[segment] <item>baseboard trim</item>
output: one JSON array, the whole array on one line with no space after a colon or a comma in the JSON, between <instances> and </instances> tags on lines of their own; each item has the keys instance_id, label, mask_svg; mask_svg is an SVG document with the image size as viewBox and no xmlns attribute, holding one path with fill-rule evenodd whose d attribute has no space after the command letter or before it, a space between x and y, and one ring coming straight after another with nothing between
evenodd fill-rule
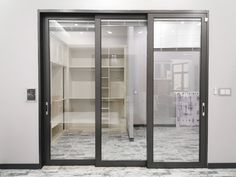
<instances>
[{"instance_id":1,"label":"baseboard trim","mask_svg":"<svg viewBox=\"0 0 236 177\"><path fill-rule=\"evenodd\" d=\"M42 167L42 165L40 164L0 164L0 169L41 169Z\"/></svg>"},{"instance_id":2,"label":"baseboard trim","mask_svg":"<svg viewBox=\"0 0 236 177\"><path fill-rule=\"evenodd\" d=\"M236 163L208 163L208 168L236 168Z\"/></svg>"},{"instance_id":3,"label":"baseboard trim","mask_svg":"<svg viewBox=\"0 0 236 177\"><path fill-rule=\"evenodd\" d=\"M40 169L43 167L39 164L0 164L0 169ZM208 163L208 168L236 168L236 163Z\"/></svg>"}]
</instances>

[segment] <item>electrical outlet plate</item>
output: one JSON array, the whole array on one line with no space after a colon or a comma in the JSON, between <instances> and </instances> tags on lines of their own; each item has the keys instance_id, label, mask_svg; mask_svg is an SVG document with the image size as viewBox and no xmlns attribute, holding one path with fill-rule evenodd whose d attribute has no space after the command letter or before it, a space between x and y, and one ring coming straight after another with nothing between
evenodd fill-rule
<instances>
[{"instance_id":1,"label":"electrical outlet plate","mask_svg":"<svg viewBox=\"0 0 236 177\"><path fill-rule=\"evenodd\" d=\"M220 96L231 96L231 91L232 93L231 88L219 88L219 91L218 92Z\"/></svg>"}]
</instances>

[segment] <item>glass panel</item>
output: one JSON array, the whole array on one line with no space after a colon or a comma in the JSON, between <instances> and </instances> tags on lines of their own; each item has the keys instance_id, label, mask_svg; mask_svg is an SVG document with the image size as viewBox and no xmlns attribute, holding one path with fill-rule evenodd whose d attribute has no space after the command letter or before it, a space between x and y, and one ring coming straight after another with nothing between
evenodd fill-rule
<instances>
[{"instance_id":1,"label":"glass panel","mask_svg":"<svg viewBox=\"0 0 236 177\"><path fill-rule=\"evenodd\" d=\"M88 20L49 20L50 38L50 52L51 74L51 159L95 159L95 69L95 57L94 59L95 48L94 21Z\"/></svg>"},{"instance_id":2,"label":"glass panel","mask_svg":"<svg viewBox=\"0 0 236 177\"><path fill-rule=\"evenodd\" d=\"M200 44L201 26L201 21L197 19L159 19L154 21L154 30L155 28L154 34L154 48L199 48L201 43Z\"/></svg>"},{"instance_id":3,"label":"glass panel","mask_svg":"<svg viewBox=\"0 0 236 177\"><path fill-rule=\"evenodd\" d=\"M102 160L146 160L146 62L147 28L145 20L102 20L102 38L101 36L102 47L102 109Z\"/></svg>"},{"instance_id":4,"label":"glass panel","mask_svg":"<svg viewBox=\"0 0 236 177\"><path fill-rule=\"evenodd\" d=\"M200 53L201 23L199 19L156 19L154 22L154 47L159 49L154 51L154 115L154 130L153 134L154 138L154 162L199 162L199 90ZM162 69L166 65L170 66ZM162 72L166 73L163 76ZM159 50L161 48L164 50Z\"/></svg>"}]
</instances>

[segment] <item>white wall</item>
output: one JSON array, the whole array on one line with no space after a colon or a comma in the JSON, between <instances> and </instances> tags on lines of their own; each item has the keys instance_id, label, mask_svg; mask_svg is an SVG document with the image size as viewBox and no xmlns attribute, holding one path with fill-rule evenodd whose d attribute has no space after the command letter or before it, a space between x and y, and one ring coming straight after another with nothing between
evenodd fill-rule
<instances>
[{"instance_id":1,"label":"white wall","mask_svg":"<svg viewBox=\"0 0 236 177\"><path fill-rule=\"evenodd\" d=\"M37 0L0 0L0 79L1 83L0 94L0 163L38 163L39 158L38 153L38 103L26 103L25 90L28 87L34 87L38 88L38 69L37 46L37 9L139 9L144 9L148 10L152 9L159 10L161 9L170 10L178 9L183 10L199 10L203 9L210 10L210 53L209 108L209 156L209 162L236 162L236 140L235 136L236 132L236 110L235 108L236 96L233 91L236 89L236 80L234 79L236 74L236 54L235 50L236 44L236 21L235 0L148 0L118 0L114 1L108 0ZM211 95L213 87L231 87L234 94L230 97L220 97Z\"/></svg>"}]
</instances>

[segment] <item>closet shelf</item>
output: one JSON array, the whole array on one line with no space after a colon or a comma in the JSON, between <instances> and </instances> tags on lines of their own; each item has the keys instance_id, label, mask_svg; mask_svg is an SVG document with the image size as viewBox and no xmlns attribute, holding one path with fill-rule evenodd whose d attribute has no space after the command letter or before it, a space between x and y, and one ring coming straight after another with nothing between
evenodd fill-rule
<instances>
[{"instance_id":1,"label":"closet shelf","mask_svg":"<svg viewBox=\"0 0 236 177\"><path fill-rule=\"evenodd\" d=\"M114 69L112 68L116 69L117 67L117 69L121 68L121 69L125 67L123 66L102 66L102 68L109 68Z\"/></svg>"},{"instance_id":2,"label":"closet shelf","mask_svg":"<svg viewBox=\"0 0 236 177\"><path fill-rule=\"evenodd\" d=\"M69 48L76 49L82 49L80 48L84 49L88 48L86 49L90 49L94 50L95 49L95 45L93 45L87 44L89 45L83 44L72 44L68 45Z\"/></svg>"},{"instance_id":3,"label":"closet shelf","mask_svg":"<svg viewBox=\"0 0 236 177\"><path fill-rule=\"evenodd\" d=\"M94 69L96 67L94 66L71 66L68 68L73 69Z\"/></svg>"},{"instance_id":4,"label":"closet shelf","mask_svg":"<svg viewBox=\"0 0 236 177\"><path fill-rule=\"evenodd\" d=\"M67 98L67 100L95 100L95 98L93 97L90 98L86 97L69 97L71 98ZM114 101L117 100L122 100L126 98L123 97L104 97L100 99L105 100L113 101L114 99Z\"/></svg>"},{"instance_id":5,"label":"closet shelf","mask_svg":"<svg viewBox=\"0 0 236 177\"><path fill-rule=\"evenodd\" d=\"M57 67L65 67L63 64L52 61L51 62L52 66Z\"/></svg>"},{"instance_id":6,"label":"closet shelf","mask_svg":"<svg viewBox=\"0 0 236 177\"><path fill-rule=\"evenodd\" d=\"M64 113L65 115L65 123L69 123L76 124L74 123L83 124L95 124L95 112L66 112Z\"/></svg>"},{"instance_id":7,"label":"closet shelf","mask_svg":"<svg viewBox=\"0 0 236 177\"><path fill-rule=\"evenodd\" d=\"M109 110L109 107L103 107L100 109L105 110Z\"/></svg>"},{"instance_id":8,"label":"closet shelf","mask_svg":"<svg viewBox=\"0 0 236 177\"><path fill-rule=\"evenodd\" d=\"M52 99L51 102L60 102L66 100L63 98L61 99Z\"/></svg>"},{"instance_id":9,"label":"closet shelf","mask_svg":"<svg viewBox=\"0 0 236 177\"><path fill-rule=\"evenodd\" d=\"M95 126L95 112L65 112L65 123L76 124L94 124ZM120 124L119 123L119 117L117 112L110 112L109 115L106 115L106 113L103 113L102 119L108 118L108 117L105 116L109 116L109 120L109 124L114 125Z\"/></svg>"},{"instance_id":10,"label":"closet shelf","mask_svg":"<svg viewBox=\"0 0 236 177\"><path fill-rule=\"evenodd\" d=\"M70 97L66 99L70 100L94 100L96 98L94 97Z\"/></svg>"},{"instance_id":11,"label":"closet shelf","mask_svg":"<svg viewBox=\"0 0 236 177\"><path fill-rule=\"evenodd\" d=\"M103 97L102 100L111 100L109 101L117 100L121 100L126 98L122 97Z\"/></svg>"},{"instance_id":12,"label":"closet shelf","mask_svg":"<svg viewBox=\"0 0 236 177\"><path fill-rule=\"evenodd\" d=\"M93 65L89 66L69 66L70 69L95 69L95 66L91 66ZM123 66L102 66L103 69L110 69L108 68L113 69L122 69L125 67Z\"/></svg>"}]
</instances>

